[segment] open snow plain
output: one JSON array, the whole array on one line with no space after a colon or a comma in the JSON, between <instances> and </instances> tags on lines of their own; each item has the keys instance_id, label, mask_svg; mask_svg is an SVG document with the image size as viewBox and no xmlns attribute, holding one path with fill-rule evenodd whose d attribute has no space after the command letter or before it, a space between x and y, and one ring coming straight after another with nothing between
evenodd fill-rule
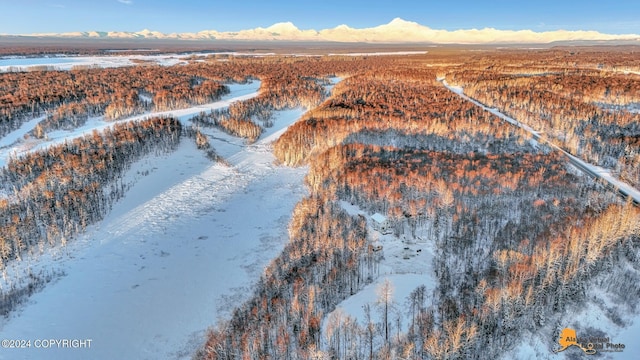
<instances>
[{"instance_id":1,"label":"open snow plain","mask_svg":"<svg viewBox=\"0 0 640 360\"><path fill-rule=\"evenodd\" d=\"M0 58L0 72L5 71L27 71L35 67L50 67L59 70L68 70L78 66L113 67L132 66L137 61L147 62L152 63L169 66L185 62L185 58L189 57L192 54L169 54L167 55L132 55L92 56L65 56L41 57L10 57Z\"/></svg>"},{"instance_id":2,"label":"open snow plain","mask_svg":"<svg viewBox=\"0 0 640 360\"><path fill-rule=\"evenodd\" d=\"M307 168L288 168L275 165L269 144L302 115L302 108L275 113L274 126L267 129L258 142L251 145L213 129L204 129L216 151L226 159L230 166L213 163L185 137L176 151L168 155L147 157L135 163L124 180L132 185L125 198L121 199L103 221L93 226L65 247L25 261L7 272L8 277L42 270L66 273L33 296L0 325L2 339L31 340L31 348L0 350L0 359L189 359L204 340L207 328L228 315L232 309L250 295L252 284L258 280L265 265L278 254L287 241L287 227L293 207L307 192L302 182ZM36 340L91 340L89 348L35 348ZM211 109L255 94L256 84L234 86L228 100L206 106ZM183 121L205 109L199 107L174 113Z\"/></svg>"}]
</instances>

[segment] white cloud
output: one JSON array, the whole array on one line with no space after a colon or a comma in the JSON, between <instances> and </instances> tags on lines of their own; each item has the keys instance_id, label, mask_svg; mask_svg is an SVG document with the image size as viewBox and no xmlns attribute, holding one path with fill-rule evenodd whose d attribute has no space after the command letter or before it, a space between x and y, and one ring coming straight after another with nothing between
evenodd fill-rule
<instances>
[{"instance_id":1,"label":"white cloud","mask_svg":"<svg viewBox=\"0 0 640 360\"><path fill-rule=\"evenodd\" d=\"M131 0L116 0L119 2L123 4L129 5L133 4L133 1Z\"/></svg>"}]
</instances>

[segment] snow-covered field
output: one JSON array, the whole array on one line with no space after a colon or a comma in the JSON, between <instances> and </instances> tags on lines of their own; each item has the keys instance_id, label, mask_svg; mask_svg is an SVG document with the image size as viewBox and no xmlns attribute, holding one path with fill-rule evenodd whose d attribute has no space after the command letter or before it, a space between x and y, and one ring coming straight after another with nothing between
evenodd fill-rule
<instances>
[{"instance_id":1,"label":"snow-covered field","mask_svg":"<svg viewBox=\"0 0 640 360\"><path fill-rule=\"evenodd\" d=\"M29 258L7 269L5 285L30 271L62 271L66 274L37 293L0 325L0 337L4 339L31 340L30 349L2 349L0 359L188 359L203 341L208 327L229 315L230 311L251 293L251 285L258 280L265 265L278 254L287 241L287 225L294 205L307 193L302 181L306 168L286 168L275 165L269 144L302 115L302 108L275 113L274 127L268 129L257 143L251 145L213 129L205 129L215 150L225 157L231 166L214 164L188 139L183 139L177 151L168 155L147 157L134 164L124 180L132 185L125 198L121 199L103 221L93 226L65 247L55 248L35 258ZM255 95L257 88L255 84L233 87L230 100L170 113L185 121L192 115L206 109L227 106L229 102ZM90 348L35 348L44 339L91 340ZM52 135L46 145L90 130L90 128Z\"/></svg>"},{"instance_id":2,"label":"snow-covered field","mask_svg":"<svg viewBox=\"0 0 640 360\"><path fill-rule=\"evenodd\" d=\"M124 55L102 56L62 56L37 58L23 57L18 57L0 58L0 72L11 71L23 71L28 70L33 67L49 66L59 70L68 70L80 66L114 67L131 66L140 61L154 63L167 66L175 65L181 63L186 63L186 58L192 54L168 54L166 55Z\"/></svg>"},{"instance_id":3,"label":"snow-covered field","mask_svg":"<svg viewBox=\"0 0 640 360\"><path fill-rule=\"evenodd\" d=\"M30 69L46 67L57 70L68 70L81 67L101 67L105 68L131 66L141 62L166 66L171 66L179 64L185 64L191 61L203 61L210 56L219 55L242 56L253 56L257 57L270 56L275 56L276 53L233 52L203 53L169 54L152 55L136 54L118 55L116 51L110 56L67 56L63 55L44 57L0 57L0 72L15 71L29 71ZM329 53L330 56L375 56L398 55L409 55L424 54L428 51L393 51L381 52L336 53ZM304 54L289 54L296 56L309 56Z\"/></svg>"},{"instance_id":4,"label":"snow-covered field","mask_svg":"<svg viewBox=\"0 0 640 360\"><path fill-rule=\"evenodd\" d=\"M111 68L116 67L133 66L140 63L154 64L164 66L171 66L181 64L185 64L191 61L202 61L211 56L219 55L242 56L254 56L256 57L277 55L273 53L234 52L200 53L168 54L151 55L139 54L134 54L118 55L117 51L112 51L113 55L105 56L72 56L62 55L43 57L24 57L18 56L4 57L0 57L0 72L15 71L27 71L44 67L48 69L63 70L69 70L74 68L91 67Z\"/></svg>"}]
</instances>

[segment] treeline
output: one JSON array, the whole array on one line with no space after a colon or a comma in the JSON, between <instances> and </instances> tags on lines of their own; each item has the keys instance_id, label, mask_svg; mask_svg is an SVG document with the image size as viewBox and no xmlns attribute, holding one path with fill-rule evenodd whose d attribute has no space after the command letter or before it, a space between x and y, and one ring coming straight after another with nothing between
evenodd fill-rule
<instances>
[{"instance_id":1,"label":"treeline","mask_svg":"<svg viewBox=\"0 0 640 360\"><path fill-rule=\"evenodd\" d=\"M591 163L615 170L624 179L636 187L640 187L640 171L638 165L640 161L640 113L626 111L624 105L640 103L640 76L593 70L583 70L553 74L507 74L491 69L477 70L453 71L447 77L450 82L463 86L466 94L482 102L488 106L493 107L543 133L543 135L571 153Z\"/></svg>"},{"instance_id":2,"label":"treeline","mask_svg":"<svg viewBox=\"0 0 640 360\"><path fill-rule=\"evenodd\" d=\"M308 161L309 157L341 143L354 134L365 132L379 134L390 130L415 135L436 135L448 142L456 140L461 143L466 139L482 134L487 141L480 147L487 149L503 139L518 138L522 142L531 137L520 129L502 126L500 120L491 114L461 99L435 82L436 71L417 71L412 74L407 70L388 73L384 75L376 73L354 76L339 83L334 90L336 94L319 107L306 113L302 119L291 126L291 131L288 131L274 143L274 153L281 162L288 165L300 165Z\"/></svg>"},{"instance_id":3,"label":"treeline","mask_svg":"<svg viewBox=\"0 0 640 360\"><path fill-rule=\"evenodd\" d=\"M197 148L205 152L207 157L208 158L213 161L225 163L226 165L226 160L222 157L216 153L215 148L211 144L207 136L201 132L199 128L195 128L192 126L183 127L183 135L194 140Z\"/></svg>"},{"instance_id":4,"label":"treeline","mask_svg":"<svg viewBox=\"0 0 640 360\"><path fill-rule=\"evenodd\" d=\"M38 137L47 131L80 123L88 116L104 116L108 119L118 119L147 111L162 111L215 101L228 92L228 88L222 83L237 82L241 83L258 78L263 82L261 98L256 98L234 106L231 111L237 119L258 115L262 118L268 117L269 111L298 106L312 107L324 98L321 84L327 76L369 67L382 60L346 59L310 59L302 61L296 58L240 58L222 62L194 63L169 67L144 65L116 68L91 68L66 71L37 71L4 73L0 74L0 137L16 129L27 119L52 112L48 118L35 132ZM55 110L61 106L73 107L73 111L70 115L67 109Z\"/></svg>"},{"instance_id":5,"label":"treeline","mask_svg":"<svg viewBox=\"0 0 640 360\"><path fill-rule=\"evenodd\" d=\"M44 120L38 122L31 133L35 137L40 139L45 138L47 133L55 130L62 129L68 130L80 127L85 124L89 116L84 106L77 102L75 103L62 104L48 114Z\"/></svg>"},{"instance_id":6,"label":"treeline","mask_svg":"<svg viewBox=\"0 0 640 360\"><path fill-rule=\"evenodd\" d=\"M290 226L290 242L279 256L268 267L257 285L252 298L235 310L230 321L210 332L206 343L197 356L206 359L311 359L321 347L321 327L323 316L334 308L340 301L353 294L375 275L374 254L366 251L366 222L363 218L350 216L335 202L326 199L310 197L299 203L295 208Z\"/></svg>"},{"instance_id":7,"label":"treeline","mask_svg":"<svg viewBox=\"0 0 640 360\"><path fill-rule=\"evenodd\" d=\"M525 153L496 153L484 154L476 152L456 153L444 150L439 151L421 150L412 147L402 148L387 146L383 147L356 143L332 148L314 160L305 181L315 193L329 192L348 202L360 204L372 213L377 212L389 215L398 225L396 231L398 235L404 231L407 218L414 236L416 227L427 222L443 207L454 207L459 212L464 200L482 202L482 197L497 198L504 196L512 197L523 203L528 197L531 202L539 201L542 194L549 199L560 197L576 180L566 172L564 160L558 153L545 154ZM435 234L432 227L428 238L443 236ZM511 215L520 214L518 210Z\"/></svg>"},{"instance_id":8,"label":"treeline","mask_svg":"<svg viewBox=\"0 0 640 360\"><path fill-rule=\"evenodd\" d=\"M248 118L239 118L231 117L228 107L225 109L218 109L212 110L208 113L203 112L191 118L190 121L198 126L207 127L211 127L219 129L224 132L234 136L245 138L250 143L255 142L263 132L263 128L250 119Z\"/></svg>"},{"instance_id":9,"label":"treeline","mask_svg":"<svg viewBox=\"0 0 640 360\"><path fill-rule=\"evenodd\" d=\"M39 115L44 112L51 113L37 131L41 134L44 131L67 126L71 121L75 126L78 119L82 120L89 116L98 116L103 115L108 119L117 119L150 110L158 111L215 101L228 92L228 88L220 83L222 79L216 74L187 72L178 67L142 66L120 68L88 69L65 71L36 71L0 74L0 136L18 128L26 119Z\"/></svg>"},{"instance_id":10,"label":"treeline","mask_svg":"<svg viewBox=\"0 0 640 360\"><path fill-rule=\"evenodd\" d=\"M602 71L611 72L640 71L640 56L636 46L570 46L566 47L556 47L548 49L522 50L506 49L502 50L481 52L449 51L443 50L433 54L433 64L458 70L467 69L485 69L505 74L514 74L525 75L549 73L563 73L572 72L577 69Z\"/></svg>"},{"instance_id":11,"label":"treeline","mask_svg":"<svg viewBox=\"0 0 640 360\"><path fill-rule=\"evenodd\" d=\"M84 230L86 226L101 220L114 202L123 196L127 186L122 180L122 176L132 162L151 152L165 152L173 150L180 141L181 125L176 118L154 118L138 122L119 123L101 132L94 131L93 134L15 158L11 158L6 166L0 172L0 182L9 196L0 200L0 258L3 264L10 260L22 258L26 253L43 250L45 246L63 245L76 234Z\"/></svg>"},{"instance_id":12,"label":"treeline","mask_svg":"<svg viewBox=\"0 0 640 360\"><path fill-rule=\"evenodd\" d=\"M212 110L208 113L201 113L190 120L199 126L215 127L231 135L245 138L251 143L255 142L264 131L264 127L272 126L272 118L273 112L298 107L312 108L318 105L327 95L323 87L330 83L326 77L318 79L296 74L285 73L276 78L267 78L262 81L259 95L247 100L234 102L227 108Z\"/></svg>"}]
</instances>

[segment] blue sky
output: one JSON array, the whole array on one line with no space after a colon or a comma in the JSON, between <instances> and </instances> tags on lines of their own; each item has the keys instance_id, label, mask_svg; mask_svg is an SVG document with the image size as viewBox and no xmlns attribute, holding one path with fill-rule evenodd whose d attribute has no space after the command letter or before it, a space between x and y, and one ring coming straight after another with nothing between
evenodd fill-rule
<instances>
[{"instance_id":1,"label":"blue sky","mask_svg":"<svg viewBox=\"0 0 640 360\"><path fill-rule=\"evenodd\" d=\"M526 1L512 0L508 1L456 0L443 1L423 0L355 0L288 0L282 1L224 0L0 0L0 33L19 34L40 32L101 31L136 31L147 29L168 33L175 32L195 32L203 30L232 31L271 25L277 22L291 21L301 29L322 29L344 24L357 28L378 26L398 17L437 29L449 30L491 27L501 29L528 29L539 31L563 29L570 30L595 30L606 33L616 34L631 33L640 34L640 1L578 1L548 0Z\"/></svg>"}]
</instances>

